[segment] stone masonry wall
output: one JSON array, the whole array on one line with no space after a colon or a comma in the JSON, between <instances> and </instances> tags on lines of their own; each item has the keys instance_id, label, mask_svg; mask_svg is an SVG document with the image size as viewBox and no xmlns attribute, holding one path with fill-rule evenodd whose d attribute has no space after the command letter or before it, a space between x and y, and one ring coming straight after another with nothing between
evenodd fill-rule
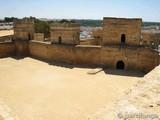
<instances>
[{"instance_id":1,"label":"stone masonry wall","mask_svg":"<svg viewBox=\"0 0 160 120\"><path fill-rule=\"evenodd\" d=\"M17 41L15 42L16 50L16 55L20 56L24 56L29 55L29 45L28 41Z\"/></svg>"},{"instance_id":2,"label":"stone masonry wall","mask_svg":"<svg viewBox=\"0 0 160 120\"><path fill-rule=\"evenodd\" d=\"M51 28L51 41L52 43L67 44L75 45L79 44L79 41L80 37L79 39L80 31L80 25L75 23L65 23L63 24L52 24L50 28Z\"/></svg>"},{"instance_id":3,"label":"stone masonry wall","mask_svg":"<svg viewBox=\"0 0 160 120\"><path fill-rule=\"evenodd\" d=\"M53 60L55 61L68 63L79 64L91 65L95 65L99 64L100 60L100 51L101 47L92 47L88 46L84 47L80 46L75 46L77 47L70 45L63 45L51 44L43 43L32 41L30 42L29 43L29 51L31 55L45 59L49 60Z\"/></svg>"},{"instance_id":4,"label":"stone masonry wall","mask_svg":"<svg viewBox=\"0 0 160 120\"><path fill-rule=\"evenodd\" d=\"M65 45L49 44L32 41L30 42L29 43L29 51L31 55L42 58L55 61L62 62L78 64L83 65L104 65L111 68L116 68L116 65L119 60L123 61L125 65L124 64L125 68L123 69L137 70L141 71L148 72L153 69L153 68L159 64L158 57L160 58L160 57L157 52L151 49L139 48L125 47L119 47L109 46L105 47L95 46L86 46L88 45L83 46L79 45L75 47L76 46L69 45Z\"/></svg>"},{"instance_id":5,"label":"stone masonry wall","mask_svg":"<svg viewBox=\"0 0 160 120\"><path fill-rule=\"evenodd\" d=\"M22 20L14 20L14 25L13 23L14 27L14 39L17 40L33 40L34 34L34 20L28 19L24 19Z\"/></svg>"},{"instance_id":6,"label":"stone masonry wall","mask_svg":"<svg viewBox=\"0 0 160 120\"><path fill-rule=\"evenodd\" d=\"M13 42L3 42L5 43L0 43L0 58L5 57L12 56L10 55L15 55L16 47L15 48L15 43Z\"/></svg>"},{"instance_id":7,"label":"stone masonry wall","mask_svg":"<svg viewBox=\"0 0 160 120\"><path fill-rule=\"evenodd\" d=\"M17 41L14 43L15 42L10 42L0 43L0 57L6 57L14 55L18 55L23 56L30 55L41 58L53 61L69 63L77 64L82 65L104 65L111 68L116 68L116 65L118 61L123 61L124 63L124 69L131 70L137 70L147 72L151 71L156 66L160 64L160 57L159 53L153 50L152 49L139 47L140 48L134 47L136 48L123 46L116 47L118 46L106 46L100 47L102 46L79 45L75 46L71 45L66 45L52 44L35 41L30 41L29 43L24 41Z\"/></svg>"},{"instance_id":8,"label":"stone masonry wall","mask_svg":"<svg viewBox=\"0 0 160 120\"><path fill-rule=\"evenodd\" d=\"M133 19L117 18L104 18L103 23L103 29L104 31L103 36L103 40L102 44L120 44L121 42L121 38L124 33L125 36L125 43L129 45L135 46L139 46L140 45L141 33L141 28L142 20L140 19Z\"/></svg>"},{"instance_id":9,"label":"stone masonry wall","mask_svg":"<svg viewBox=\"0 0 160 120\"><path fill-rule=\"evenodd\" d=\"M101 64L109 65L107 66L116 69L117 62L119 61L123 61L124 63L124 69L134 70L145 71L143 72L148 72L154 68L154 67L158 65L158 57L159 57L158 53L151 49L139 48L125 47L126 46L122 47L109 46L105 47L102 47L101 54Z\"/></svg>"},{"instance_id":10,"label":"stone masonry wall","mask_svg":"<svg viewBox=\"0 0 160 120\"><path fill-rule=\"evenodd\" d=\"M34 40L40 41L44 41L45 39L44 38L44 34L42 33L34 33Z\"/></svg>"}]
</instances>

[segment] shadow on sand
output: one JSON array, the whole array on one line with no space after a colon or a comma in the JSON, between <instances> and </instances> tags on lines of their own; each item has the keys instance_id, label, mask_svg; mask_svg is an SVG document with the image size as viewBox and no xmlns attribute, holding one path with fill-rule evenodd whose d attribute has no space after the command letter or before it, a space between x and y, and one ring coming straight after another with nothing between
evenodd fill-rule
<instances>
[{"instance_id":1,"label":"shadow on sand","mask_svg":"<svg viewBox=\"0 0 160 120\"><path fill-rule=\"evenodd\" d=\"M21 56L23 57L19 56L12 56L11 58L18 60L24 59L25 57L29 57L36 60L39 60L48 64L54 66L62 67L71 69L76 68L88 68L92 69L99 68L103 68L102 72L104 72L106 74L110 75L125 76L140 77L144 77L145 73L141 72L141 71L125 70L112 69L108 68L98 65L90 66L92 65L79 65L71 63L67 63L48 60L33 56Z\"/></svg>"},{"instance_id":2,"label":"shadow on sand","mask_svg":"<svg viewBox=\"0 0 160 120\"><path fill-rule=\"evenodd\" d=\"M146 73L140 71L130 70L126 70L112 69L109 68L107 69L102 70L107 74L114 75L122 76L126 76L139 77L144 77L144 76Z\"/></svg>"},{"instance_id":3,"label":"shadow on sand","mask_svg":"<svg viewBox=\"0 0 160 120\"><path fill-rule=\"evenodd\" d=\"M18 60L24 59L25 58L29 56L11 56L11 58Z\"/></svg>"},{"instance_id":4,"label":"shadow on sand","mask_svg":"<svg viewBox=\"0 0 160 120\"><path fill-rule=\"evenodd\" d=\"M75 68L89 68L93 69L99 67L99 65L92 65L94 66L88 65L79 65L72 63L68 63L56 61L48 60L41 58L33 56L29 56L30 58L42 61L49 64L49 65L61 67L72 69Z\"/></svg>"}]
</instances>

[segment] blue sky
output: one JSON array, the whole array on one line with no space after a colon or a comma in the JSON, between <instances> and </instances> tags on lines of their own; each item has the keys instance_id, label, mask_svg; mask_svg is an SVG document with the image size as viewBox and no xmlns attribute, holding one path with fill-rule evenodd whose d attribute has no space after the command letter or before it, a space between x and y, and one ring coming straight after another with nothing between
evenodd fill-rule
<instances>
[{"instance_id":1,"label":"blue sky","mask_svg":"<svg viewBox=\"0 0 160 120\"><path fill-rule=\"evenodd\" d=\"M17 17L21 18L23 17L34 16L38 18L49 18L64 19L62 18L69 19L103 19L103 17L117 17L138 18L142 18L144 22L145 21L151 21L160 22L160 0L0 0L0 6L1 4L0 11L0 17L1 19L5 17L5 16L10 17Z\"/></svg>"}]
</instances>

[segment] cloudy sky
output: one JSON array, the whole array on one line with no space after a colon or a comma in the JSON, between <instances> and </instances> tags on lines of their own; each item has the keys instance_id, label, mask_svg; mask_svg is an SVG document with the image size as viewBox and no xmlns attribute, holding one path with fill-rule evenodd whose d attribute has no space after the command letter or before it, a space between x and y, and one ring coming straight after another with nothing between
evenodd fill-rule
<instances>
[{"instance_id":1,"label":"cloudy sky","mask_svg":"<svg viewBox=\"0 0 160 120\"><path fill-rule=\"evenodd\" d=\"M20 17L18 18L33 16L39 18L49 18L54 19L52 18L61 19L63 18L68 19L103 19L103 17L118 17L137 18L141 18L145 21L147 21L160 22L160 0L0 0L0 6L1 4L0 11L0 17L1 19L5 17Z\"/></svg>"}]
</instances>

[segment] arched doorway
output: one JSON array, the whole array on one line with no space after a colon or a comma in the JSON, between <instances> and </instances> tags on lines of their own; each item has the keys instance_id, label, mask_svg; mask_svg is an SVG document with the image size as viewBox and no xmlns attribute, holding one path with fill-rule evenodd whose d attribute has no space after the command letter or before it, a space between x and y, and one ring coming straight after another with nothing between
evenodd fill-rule
<instances>
[{"instance_id":1,"label":"arched doorway","mask_svg":"<svg viewBox=\"0 0 160 120\"><path fill-rule=\"evenodd\" d=\"M116 67L116 69L124 69L124 62L122 61L118 61Z\"/></svg>"},{"instance_id":2,"label":"arched doorway","mask_svg":"<svg viewBox=\"0 0 160 120\"><path fill-rule=\"evenodd\" d=\"M121 43L125 43L126 39L126 35L124 34L122 34L121 37Z\"/></svg>"},{"instance_id":3,"label":"arched doorway","mask_svg":"<svg viewBox=\"0 0 160 120\"><path fill-rule=\"evenodd\" d=\"M58 43L61 44L62 42L62 37L60 35L58 38Z\"/></svg>"}]
</instances>

